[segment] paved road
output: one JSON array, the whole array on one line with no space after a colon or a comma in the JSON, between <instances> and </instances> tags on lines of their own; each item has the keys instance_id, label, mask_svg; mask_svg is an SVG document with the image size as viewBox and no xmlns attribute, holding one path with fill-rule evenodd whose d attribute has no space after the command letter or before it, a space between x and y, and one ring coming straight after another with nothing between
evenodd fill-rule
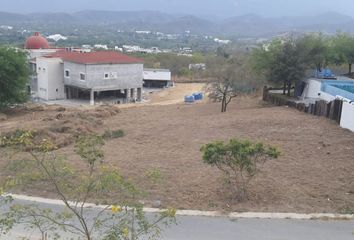
<instances>
[{"instance_id":1,"label":"paved road","mask_svg":"<svg viewBox=\"0 0 354 240\"><path fill-rule=\"evenodd\" d=\"M346 240L354 240L354 236L352 233L354 230L354 221L336 221L302 220L283 220L279 219L275 220L267 219L238 219L218 218L177 216L178 225L172 226L164 231L161 239L168 240L258 240ZM16 239L16 236L24 235L32 237L29 239L38 239L38 234L29 232L21 227L16 227L14 233L3 239ZM56 211L62 208L60 206L45 204L40 206L49 207ZM29 203L31 202L18 201L21 203Z\"/></svg>"}]
</instances>

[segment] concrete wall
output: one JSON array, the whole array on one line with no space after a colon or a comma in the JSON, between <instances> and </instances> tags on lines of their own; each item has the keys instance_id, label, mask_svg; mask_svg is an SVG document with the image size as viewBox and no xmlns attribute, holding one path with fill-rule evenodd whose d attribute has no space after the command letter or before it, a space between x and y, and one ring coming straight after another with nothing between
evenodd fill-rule
<instances>
[{"instance_id":1,"label":"concrete wall","mask_svg":"<svg viewBox=\"0 0 354 240\"><path fill-rule=\"evenodd\" d=\"M144 74L143 79L146 80L154 80L167 81L171 81L171 73L169 70L159 69L144 69Z\"/></svg>"},{"instance_id":2,"label":"concrete wall","mask_svg":"<svg viewBox=\"0 0 354 240\"><path fill-rule=\"evenodd\" d=\"M342 112L340 126L344 128L348 129L354 132L354 104L349 103L345 102L343 102Z\"/></svg>"},{"instance_id":3,"label":"concrete wall","mask_svg":"<svg viewBox=\"0 0 354 240\"><path fill-rule=\"evenodd\" d=\"M70 77L66 78L65 76L65 84L67 85L74 86L87 89L92 89L96 91L101 91L137 88L141 88L143 84L143 64L113 64L91 65L78 64L64 61L64 74L66 69L70 71ZM85 73L85 80L80 80L80 73ZM108 78L105 77L105 74L108 74Z\"/></svg>"},{"instance_id":4,"label":"concrete wall","mask_svg":"<svg viewBox=\"0 0 354 240\"><path fill-rule=\"evenodd\" d=\"M64 65L62 74L64 77L64 81L65 85L74 86L81 88L88 89L89 89L87 81L88 81L89 76L87 76L86 71L86 65L73 63L69 62L64 62ZM85 80L81 80L80 77L80 73L84 73L85 75ZM65 75L65 71L69 71L70 75L71 76L67 77Z\"/></svg>"},{"instance_id":5,"label":"concrete wall","mask_svg":"<svg viewBox=\"0 0 354 240\"><path fill-rule=\"evenodd\" d=\"M63 71L63 67L62 60L58 58L45 58L41 57L37 59L37 64L38 97L45 100L56 100L65 99L64 86Z\"/></svg>"}]
</instances>

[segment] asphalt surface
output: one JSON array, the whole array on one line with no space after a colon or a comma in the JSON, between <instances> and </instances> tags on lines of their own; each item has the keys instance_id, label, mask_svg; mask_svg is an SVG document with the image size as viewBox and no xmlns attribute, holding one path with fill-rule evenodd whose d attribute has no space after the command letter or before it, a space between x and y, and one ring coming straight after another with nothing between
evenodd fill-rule
<instances>
[{"instance_id":1,"label":"asphalt surface","mask_svg":"<svg viewBox=\"0 0 354 240\"><path fill-rule=\"evenodd\" d=\"M163 231L161 239L168 240L259 240L341 240L354 240L354 221L299 220L283 219L237 219L205 217L177 216L178 225L173 225ZM17 239L21 236L25 236L32 240L40 239L40 235L35 231L26 229L22 226L18 226L13 229L11 234L0 239ZM46 204L39 205L44 208L50 208L56 211L60 211L62 206ZM68 239L74 237L64 233L60 239ZM17 200L16 203L25 204L31 204L31 202Z\"/></svg>"}]
</instances>

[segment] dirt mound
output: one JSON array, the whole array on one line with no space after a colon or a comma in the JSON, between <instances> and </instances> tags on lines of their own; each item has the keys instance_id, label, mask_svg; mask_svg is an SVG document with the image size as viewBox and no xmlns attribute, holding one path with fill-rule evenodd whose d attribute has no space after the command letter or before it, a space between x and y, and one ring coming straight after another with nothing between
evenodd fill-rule
<instances>
[{"instance_id":1,"label":"dirt mound","mask_svg":"<svg viewBox=\"0 0 354 240\"><path fill-rule=\"evenodd\" d=\"M29 108L35 111L46 111L51 112L41 119L42 123L39 127L32 129L27 129L35 132L35 142L38 143L45 139L54 143L58 149L72 144L76 138L82 135L95 133L99 133L104 123L104 120L112 117L118 114L121 111L116 107L107 105L98 107L90 110L68 110L62 107L54 106L40 106L34 105ZM15 134L18 129L14 130L5 134L7 136Z\"/></svg>"},{"instance_id":2,"label":"dirt mound","mask_svg":"<svg viewBox=\"0 0 354 240\"><path fill-rule=\"evenodd\" d=\"M6 114L0 113L0 122L3 121L7 120L7 118L8 118Z\"/></svg>"}]
</instances>

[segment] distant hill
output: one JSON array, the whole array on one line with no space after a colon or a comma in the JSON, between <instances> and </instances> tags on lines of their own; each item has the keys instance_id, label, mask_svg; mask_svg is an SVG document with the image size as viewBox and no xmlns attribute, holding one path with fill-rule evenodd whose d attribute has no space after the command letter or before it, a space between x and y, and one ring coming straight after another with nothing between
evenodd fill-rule
<instances>
[{"instance_id":1,"label":"distant hill","mask_svg":"<svg viewBox=\"0 0 354 240\"><path fill-rule=\"evenodd\" d=\"M72 23L77 22L78 19L74 16L70 14L66 13L34 13L26 16L28 19L29 17L29 21L41 23L41 24L45 23L49 24L64 23L68 23L68 24Z\"/></svg>"},{"instance_id":2,"label":"distant hill","mask_svg":"<svg viewBox=\"0 0 354 240\"><path fill-rule=\"evenodd\" d=\"M70 14L66 13L35 13L27 15L3 12L0 12L0 24L18 25L35 27L37 24L50 26L54 24L67 25L108 26L124 30L148 30L161 31L167 33L182 33L188 30L194 33L207 35L212 34L230 36L246 36L250 37L272 35L283 32L290 31L306 32L309 31L322 31L330 33L334 33L337 31L346 31L354 33L354 19L350 17L334 12L330 12L319 15L304 17L292 17L266 18L252 14L230 18L221 21L217 19L205 19L190 15L172 15L155 11L83 11Z\"/></svg>"},{"instance_id":3,"label":"distant hill","mask_svg":"<svg viewBox=\"0 0 354 240\"><path fill-rule=\"evenodd\" d=\"M19 23L29 21L30 19L30 17L25 15L13 13L4 12L0 12L0 25L3 24Z\"/></svg>"},{"instance_id":4,"label":"distant hill","mask_svg":"<svg viewBox=\"0 0 354 240\"><path fill-rule=\"evenodd\" d=\"M348 25L354 25L354 19L348 16L342 15L338 13L331 13L333 12L314 16L302 17L291 17L269 18L264 18L257 15L250 14L227 19L220 24L224 28L225 32L236 33L240 33L241 35L258 36L277 33L277 32L292 31L324 31L330 33L334 33L339 30L353 32L353 29L349 29Z\"/></svg>"},{"instance_id":5,"label":"distant hill","mask_svg":"<svg viewBox=\"0 0 354 240\"><path fill-rule=\"evenodd\" d=\"M102 24L106 24L137 23L156 24L164 22L169 21L174 18L171 15L155 11L98 11L91 10L93 11L84 11L78 12L73 14L74 17L82 23L97 24L101 25Z\"/></svg>"}]
</instances>

